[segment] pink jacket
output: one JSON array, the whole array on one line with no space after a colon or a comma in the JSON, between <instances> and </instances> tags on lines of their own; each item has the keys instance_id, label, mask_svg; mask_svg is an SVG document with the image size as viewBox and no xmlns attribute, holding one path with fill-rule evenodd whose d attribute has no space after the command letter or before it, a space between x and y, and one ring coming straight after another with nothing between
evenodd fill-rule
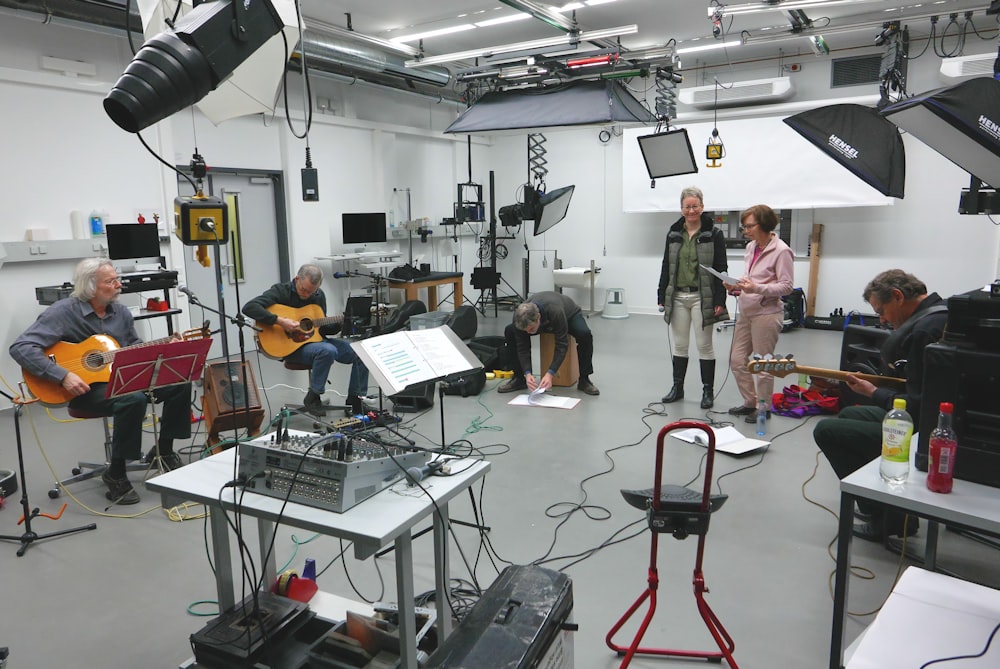
<instances>
[{"instance_id":1,"label":"pink jacket","mask_svg":"<svg viewBox=\"0 0 1000 669\"><path fill-rule=\"evenodd\" d=\"M784 311L781 297L792 292L794 278L793 261L794 255L791 249L775 233L771 233L771 238L755 262L753 260L756 242L752 241L747 244L744 257L746 274L755 285L754 293L744 292L738 297L740 315L747 317Z\"/></svg>"}]
</instances>

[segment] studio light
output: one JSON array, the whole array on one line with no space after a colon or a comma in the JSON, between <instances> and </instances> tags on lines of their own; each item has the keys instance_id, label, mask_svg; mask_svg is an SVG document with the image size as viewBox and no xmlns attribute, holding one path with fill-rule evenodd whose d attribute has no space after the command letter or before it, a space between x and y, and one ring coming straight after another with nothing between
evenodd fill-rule
<instances>
[{"instance_id":1,"label":"studio light","mask_svg":"<svg viewBox=\"0 0 1000 669\"><path fill-rule=\"evenodd\" d=\"M118 126L129 132L136 133L200 100L221 83L243 62L282 28L281 19L269 0L211 0L197 6L177 21L173 30L167 30L144 43L103 102L105 111Z\"/></svg>"},{"instance_id":2,"label":"studio light","mask_svg":"<svg viewBox=\"0 0 1000 669\"><path fill-rule=\"evenodd\" d=\"M502 207L497 211L502 224L507 227L515 227L527 220L533 220L535 224L533 234L537 236L545 232L565 217L573 194L575 190L575 185L566 186L547 193L537 190L529 185L525 185L524 192L524 202Z\"/></svg>"}]
</instances>

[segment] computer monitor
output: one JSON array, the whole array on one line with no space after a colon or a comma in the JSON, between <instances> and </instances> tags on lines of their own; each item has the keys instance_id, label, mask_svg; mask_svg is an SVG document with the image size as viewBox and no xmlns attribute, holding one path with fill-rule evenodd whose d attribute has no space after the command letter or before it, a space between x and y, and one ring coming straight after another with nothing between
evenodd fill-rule
<instances>
[{"instance_id":1,"label":"computer monitor","mask_svg":"<svg viewBox=\"0 0 1000 669\"><path fill-rule=\"evenodd\" d=\"M376 213L342 213L342 232L344 244L359 244L383 242L387 241L386 214L382 212Z\"/></svg>"},{"instance_id":2,"label":"computer monitor","mask_svg":"<svg viewBox=\"0 0 1000 669\"><path fill-rule=\"evenodd\" d=\"M545 232L565 217L576 185L569 185L541 195L536 206L536 214L534 230L534 235L537 236Z\"/></svg>"},{"instance_id":3,"label":"computer monitor","mask_svg":"<svg viewBox=\"0 0 1000 669\"><path fill-rule=\"evenodd\" d=\"M685 128L642 136L637 138L649 175L651 179L681 175L698 172L692 148Z\"/></svg>"},{"instance_id":4,"label":"computer monitor","mask_svg":"<svg viewBox=\"0 0 1000 669\"><path fill-rule=\"evenodd\" d=\"M161 254L158 227L154 224L127 223L129 224L111 224L106 226L106 232L109 258L113 260L145 258L158 258Z\"/></svg>"}]
</instances>

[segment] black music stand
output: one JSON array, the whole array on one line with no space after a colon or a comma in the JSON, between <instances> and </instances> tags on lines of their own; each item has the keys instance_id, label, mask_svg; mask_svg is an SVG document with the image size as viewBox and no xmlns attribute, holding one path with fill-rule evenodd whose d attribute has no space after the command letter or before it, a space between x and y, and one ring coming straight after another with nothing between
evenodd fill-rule
<instances>
[{"instance_id":1,"label":"black music stand","mask_svg":"<svg viewBox=\"0 0 1000 669\"><path fill-rule=\"evenodd\" d=\"M25 531L21 536L7 535L0 535L0 540L9 541L17 541L21 544L16 554L19 557L23 556L29 546L36 541L96 529L96 523L59 531L41 534L35 533L31 528L31 522L34 517L41 515L38 508L30 509L28 496L21 435L19 422L23 405L38 401L37 399L25 400L23 395L16 397L10 395L0 389L0 395L8 399L14 404L15 410L14 414L16 442L21 480L21 501Z\"/></svg>"},{"instance_id":2,"label":"black music stand","mask_svg":"<svg viewBox=\"0 0 1000 669\"><path fill-rule=\"evenodd\" d=\"M165 470L159 451L155 404L152 394L155 389L192 382L201 377L213 339L205 338L196 340L180 341L121 350L115 355L105 398L110 399L134 392L146 392L151 407L155 458L149 464L151 470L154 463L161 474Z\"/></svg>"}]
</instances>

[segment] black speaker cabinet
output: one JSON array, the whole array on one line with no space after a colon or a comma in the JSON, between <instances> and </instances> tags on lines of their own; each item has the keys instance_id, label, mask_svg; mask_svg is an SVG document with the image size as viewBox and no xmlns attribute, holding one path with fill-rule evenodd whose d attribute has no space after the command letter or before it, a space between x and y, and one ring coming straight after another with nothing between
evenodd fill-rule
<instances>
[{"instance_id":1,"label":"black speaker cabinet","mask_svg":"<svg viewBox=\"0 0 1000 669\"><path fill-rule=\"evenodd\" d=\"M203 376L204 386L203 411L207 426L209 446L214 446L221 441L220 432L247 427L248 434L256 434L259 430L264 414L260 401L253 369L248 363L241 367L240 362L224 362L208 363ZM249 403L244 388L244 376L249 396Z\"/></svg>"},{"instance_id":2,"label":"black speaker cabinet","mask_svg":"<svg viewBox=\"0 0 1000 669\"><path fill-rule=\"evenodd\" d=\"M891 331L878 328L856 325L848 325L843 334L840 364L840 369L845 371L886 376L895 376L881 358L881 347ZM868 399L855 393L842 383L841 388L841 406L849 406L868 403Z\"/></svg>"},{"instance_id":3,"label":"black speaker cabinet","mask_svg":"<svg viewBox=\"0 0 1000 669\"><path fill-rule=\"evenodd\" d=\"M938 410L941 401L954 403L953 425L958 438L958 447L955 464L955 477L961 479L1000 488L1000 352L987 351L944 343L936 343L925 347L924 392L921 405L920 433L916 457L916 468L927 471L927 448L931 433L936 426Z\"/></svg>"},{"instance_id":4,"label":"black speaker cabinet","mask_svg":"<svg viewBox=\"0 0 1000 669\"><path fill-rule=\"evenodd\" d=\"M388 397L393 403L395 411L406 413L422 411L431 408L434 404L434 396L437 384L434 382L412 387L394 395Z\"/></svg>"}]
</instances>

